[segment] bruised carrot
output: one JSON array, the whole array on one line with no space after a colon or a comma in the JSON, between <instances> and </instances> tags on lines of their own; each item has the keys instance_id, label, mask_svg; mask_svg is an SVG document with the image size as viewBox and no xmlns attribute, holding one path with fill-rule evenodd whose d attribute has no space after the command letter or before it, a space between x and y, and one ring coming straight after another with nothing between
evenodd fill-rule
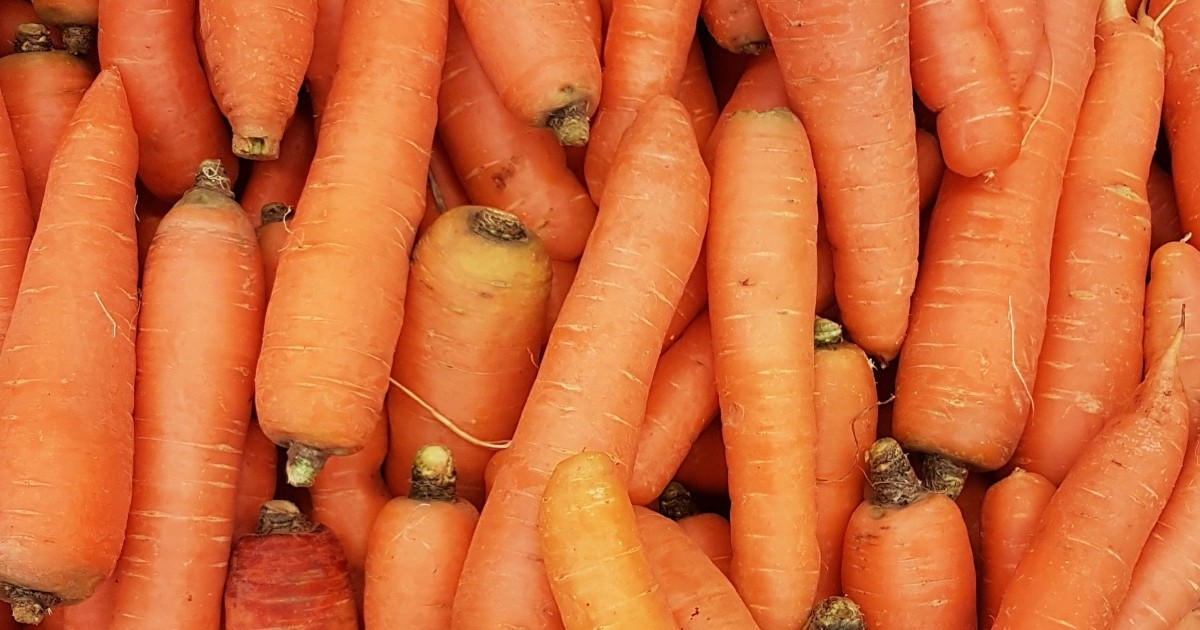
<instances>
[{"instance_id":1,"label":"bruised carrot","mask_svg":"<svg viewBox=\"0 0 1200 630\"><path fill-rule=\"evenodd\" d=\"M247 178L245 187L241 194L240 201L256 230L261 224L262 209L269 203L278 203L295 208L303 189L316 147L311 114L307 104L302 102L283 136L280 146L278 159L254 163Z\"/></svg>"},{"instance_id":2,"label":"bruised carrot","mask_svg":"<svg viewBox=\"0 0 1200 630\"><path fill-rule=\"evenodd\" d=\"M21 160L3 100L0 97L0 207L5 209L0 215L0 348L3 342L12 314L34 229L34 220L21 166Z\"/></svg>"},{"instance_id":3,"label":"bruised carrot","mask_svg":"<svg viewBox=\"0 0 1200 630\"><path fill-rule=\"evenodd\" d=\"M666 594L657 584L648 550L640 539L634 508L628 500L620 471L609 456L601 452L583 452L567 458L557 465L547 484L539 511L538 530L547 574L566 630L583 630L593 628L664 630L677 628Z\"/></svg>"},{"instance_id":4,"label":"bruised carrot","mask_svg":"<svg viewBox=\"0 0 1200 630\"><path fill-rule=\"evenodd\" d=\"M578 261L561 261L551 260L551 277L546 306L546 313L544 333L544 339L548 339L576 276L578 268Z\"/></svg>"},{"instance_id":5,"label":"bruised carrot","mask_svg":"<svg viewBox=\"0 0 1200 630\"><path fill-rule=\"evenodd\" d=\"M95 42L96 28L99 16L99 0L32 0L32 5L39 19L48 25L61 29L63 43L67 51L78 56L87 56L91 51Z\"/></svg>"},{"instance_id":6,"label":"bruised carrot","mask_svg":"<svg viewBox=\"0 0 1200 630\"><path fill-rule=\"evenodd\" d=\"M290 238L290 225L294 213L291 207L277 203L270 203L262 207L257 233L264 271L264 294L269 298L273 289L280 257Z\"/></svg>"},{"instance_id":7,"label":"bruised carrot","mask_svg":"<svg viewBox=\"0 0 1200 630\"><path fill-rule=\"evenodd\" d=\"M728 472L721 423L714 419L697 437L675 474L675 480L700 493L716 496L726 495L728 491Z\"/></svg>"},{"instance_id":8,"label":"bruised carrot","mask_svg":"<svg viewBox=\"0 0 1200 630\"><path fill-rule=\"evenodd\" d=\"M734 53L754 55L759 53L770 44L769 37L758 8L754 0L703 0L700 6L700 15L709 32L721 47Z\"/></svg>"},{"instance_id":9,"label":"bruised carrot","mask_svg":"<svg viewBox=\"0 0 1200 630\"><path fill-rule=\"evenodd\" d=\"M120 552L131 495L135 356L133 340L137 307L137 249L134 234L135 176L138 160L136 139L119 72L112 68L100 73L67 126L49 172L43 216L32 241L0 361L0 403L6 420L0 424L0 443L37 444L38 448L15 448L0 460L0 478L9 480L0 489L0 598L13 604L16 621L36 624L54 605L83 602L111 574ZM54 326L54 335L46 335L47 324Z\"/></svg>"},{"instance_id":10,"label":"bruised carrot","mask_svg":"<svg viewBox=\"0 0 1200 630\"><path fill-rule=\"evenodd\" d=\"M78 604L56 608L35 627L39 630L107 630L112 622L117 586L117 578L115 574L100 585L91 597Z\"/></svg>"},{"instance_id":11,"label":"bruised carrot","mask_svg":"<svg viewBox=\"0 0 1200 630\"><path fill-rule=\"evenodd\" d=\"M496 449L496 445L511 438L538 370L537 357L542 344L551 270L547 253L539 239L511 214L480 206L461 206L442 215L415 248L404 324L396 347L387 406L392 431L385 476L395 495L407 494L412 467L412 454L425 444L439 443L453 451L460 496L478 506L484 502L484 470Z\"/></svg>"},{"instance_id":12,"label":"bruised carrot","mask_svg":"<svg viewBox=\"0 0 1200 630\"><path fill-rule=\"evenodd\" d=\"M981 531L982 549L982 573L980 577L980 627L986 630L992 626L998 613L1004 593L1040 522L1041 516L1055 491L1054 484L1041 475L1018 468L988 489L982 505Z\"/></svg>"},{"instance_id":13,"label":"bruised carrot","mask_svg":"<svg viewBox=\"0 0 1200 630\"><path fill-rule=\"evenodd\" d=\"M253 532L256 528L259 511L263 503L272 499L276 490L277 448L262 432L256 422L252 421L246 435L245 444L242 451L242 460L237 485L237 493L234 506L233 529L232 539L234 544L242 537Z\"/></svg>"},{"instance_id":14,"label":"bruised carrot","mask_svg":"<svg viewBox=\"0 0 1200 630\"><path fill-rule=\"evenodd\" d=\"M583 186L567 168L563 151L549 131L532 127L509 112L484 72L459 21L452 17L448 35L446 63L443 69L442 87L438 94L439 133L460 180L473 203L489 206L514 214L541 239L551 257L560 260L574 260L581 254L595 220L596 209Z\"/></svg>"},{"instance_id":15,"label":"bruised carrot","mask_svg":"<svg viewBox=\"0 0 1200 630\"><path fill-rule=\"evenodd\" d=\"M337 69L345 0L317 0L317 18L314 25L313 48L308 67L305 74L305 83L311 99L314 118L314 132L319 135L322 117L326 108L335 73Z\"/></svg>"},{"instance_id":16,"label":"bruised carrot","mask_svg":"<svg viewBox=\"0 0 1200 630\"><path fill-rule=\"evenodd\" d=\"M710 79L699 37L695 37L691 45L682 77L678 88L677 99L689 110L698 145L703 148L716 122L719 113L719 109Z\"/></svg>"},{"instance_id":17,"label":"bruised carrot","mask_svg":"<svg viewBox=\"0 0 1200 630\"><path fill-rule=\"evenodd\" d=\"M1034 71L1038 60L1038 55L1045 39L1043 4L1046 0L982 0L988 26L995 38L1006 67L1009 83L1014 92L1020 94Z\"/></svg>"},{"instance_id":18,"label":"bruised carrot","mask_svg":"<svg viewBox=\"0 0 1200 630\"><path fill-rule=\"evenodd\" d=\"M511 444L497 473L468 555L455 605L454 624L463 627L495 627L503 624L531 628L554 628L558 623L533 526L550 470L569 455L585 450L609 453L624 477L633 461L648 388L666 329L683 291L684 279L699 255L707 212L709 182L685 108L668 96L650 102L630 129L615 165L590 243L544 353L542 363ZM606 352L593 352L601 344Z\"/></svg>"},{"instance_id":19,"label":"bruised carrot","mask_svg":"<svg viewBox=\"0 0 1200 630\"><path fill-rule=\"evenodd\" d=\"M1147 182L1147 199L1150 207L1151 235L1150 249L1152 253L1167 242L1181 240L1184 235L1180 220L1179 208L1176 201L1172 177L1152 161Z\"/></svg>"},{"instance_id":20,"label":"bruised carrot","mask_svg":"<svg viewBox=\"0 0 1200 630\"><path fill-rule=\"evenodd\" d=\"M683 294L676 306L675 312L668 326L667 332L663 341L663 351L668 350L680 337L705 308L708 300L708 282L706 258L705 251L702 246L700 256L692 269L685 285Z\"/></svg>"},{"instance_id":21,"label":"bruised carrot","mask_svg":"<svg viewBox=\"0 0 1200 630\"><path fill-rule=\"evenodd\" d=\"M39 216L47 184L48 173L62 137L85 92L92 83L96 73L87 62L62 51L52 50L48 30L40 24L23 24L18 29L15 46L20 47L20 52L0 59L0 91L3 95L17 151L20 156L30 206L35 220Z\"/></svg>"},{"instance_id":22,"label":"bruised carrot","mask_svg":"<svg viewBox=\"0 0 1200 630\"><path fill-rule=\"evenodd\" d=\"M344 16L339 66L326 111L327 116L287 245L282 252L269 304L256 381L256 406L262 430L276 443L288 448L289 484L308 487L328 456L353 454L363 447L382 414L392 357L400 331L411 246L424 209L423 197L436 118L436 98L443 56L448 9L447 0L419 0L414 3L366 0L353 3Z\"/></svg>"},{"instance_id":23,"label":"bruised carrot","mask_svg":"<svg viewBox=\"0 0 1200 630\"><path fill-rule=\"evenodd\" d=\"M263 504L256 533L243 538L237 543L230 562L224 600L225 630L255 630L263 628L287 628L297 630L358 630L358 618L347 569L347 562L336 536L326 527L311 522L295 505L286 501L274 500Z\"/></svg>"}]
</instances>

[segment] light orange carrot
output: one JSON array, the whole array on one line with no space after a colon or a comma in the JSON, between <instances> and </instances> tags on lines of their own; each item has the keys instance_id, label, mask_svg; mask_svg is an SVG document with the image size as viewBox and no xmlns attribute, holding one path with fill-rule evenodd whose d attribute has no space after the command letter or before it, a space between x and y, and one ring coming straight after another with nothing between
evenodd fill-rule
<instances>
[{"instance_id":1,"label":"light orange carrot","mask_svg":"<svg viewBox=\"0 0 1200 630\"><path fill-rule=\"evenodd\" d=\"M1040 522L1042 514L1055 491L1054 484L1039 474L1018 469L989 488L983 501L981 525L982 553L982 571L980 577L980 627L984 630L990 629L999 610L1003 596Z\"/></svg>"}]
</instances>

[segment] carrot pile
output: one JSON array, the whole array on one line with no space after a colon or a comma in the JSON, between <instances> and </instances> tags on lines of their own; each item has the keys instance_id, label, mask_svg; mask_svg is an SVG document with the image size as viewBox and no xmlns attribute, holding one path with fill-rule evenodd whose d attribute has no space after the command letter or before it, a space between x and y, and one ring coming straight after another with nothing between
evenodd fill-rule
<instances>
[{"instance_id":1,"label":"carrot pile","mask_svg":"<svg viewBox=\"0 0 1200 630\"><path fill-rule=\"evenodd\" d=\"M1200 243L1200 0L0 0L0 574L0 628L79 630L492 630L1186 630L1200 627Z\"/></svg>"}]
</instances>

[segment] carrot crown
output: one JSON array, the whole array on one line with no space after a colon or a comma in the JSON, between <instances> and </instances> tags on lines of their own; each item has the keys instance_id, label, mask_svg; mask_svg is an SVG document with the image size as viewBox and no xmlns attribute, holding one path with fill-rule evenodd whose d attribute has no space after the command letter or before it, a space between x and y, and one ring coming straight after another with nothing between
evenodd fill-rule
<instances>
[{"instance_id":1,"label":"carrot crown","mask_svg":"<svg viewBox=\"0 0 1200 630\"><path fill-rule=\"evenodd\" d=\"M843 339L843 329L841 325L835 321L818 316L815 318L814 327L814 340L817 346L826 346L841 343Z\"/></svg>"},{"instance_id":2,"label":"carrot crown","mask_svg":"<svg viewBox=\"0 0 1200 630\"><path fill-rule=\"evenodd\" d=\"M964 465L940 455L932 454L926 456L923 463L922 477L927 488L932 492L944 494L953 500L957 499L963 488L969 471Z\"/></svg>"},{"instance_id":3,"label":"carrot crown","mask_svg":"<svg viewBox=\"0 0 1200 630\"><path fill-rule=\"evenodd\" d=\"M37 52L44 52L52 50L53 46L48 28L41 24L33 23L19 24L13 43L13 50L20 53Z\"/></svg>"},{"instance_id":4,"label":"carrot crown","mask_svg":"<svg viewBox=\"0 0 1200 630\"><path fill-rule=\"evenodd\" d=\"M285 221L290 219L294 212L293 208L283 203L273 202L264 205L260 210L261 220L261 225L266 225Z\"/></svg>"},{"instance_id":5,"label":"carrot crown","mask_svg":"<svg viewBox=\"0 0 1200 630\"><path fill-rule=\"evenodd\" d=\"M672 520L677 521L698 514L699 510L689 490L680 483L672 481L665 488L659 497L658 512Z\"/></svg>"},{"instance_id":6,"label":"carrot crown","mask_svg":"<svg viewBox=\"0 0 1200 630\"><path fill-rule=\"evenodd\" d=\"M451 450L439 444L431 444L420 447L414 457L409 498L419 501L433 501L454 502L456 497L457 474Z\"/></svg>"},{"instance_id":7,"label":"carrot crown","mask_svg":"<svg viewBox=\"0 0 1200 630\"><path fill-rule=\"evenodd\" d=\"M866 624L860 608L848 597L832 596L821 601L815 605L803 630L863 630Z\"/></svg>"},{"instance_id":8,"label":"carrot crown","mask_svg":"<svg viewBox=\"0 0 1200 630\"><path fill-rule=\"evenodd\" d=\"M922 485L906 455L898 442L892 438L883 438L876 441L871 447L867 455L868 479L874 494L873 504L883 506L904 506L912 503L928 494Z\"/></svg>"},{"instance_id":9,"label":"carrot crown","mask_svg":"<svg viewBox=\"0 0 1200 630\"><path fill-rule=\"evenodd\" d=\"M202 161L197 170L194 180L194 188L202 188L220 192L233 199L232 183L221 161L214 159Z\"/></svg>"},{"instance_id":10,"label":"carrot crown","mask_svg":"<svg viewBox=\"0 0 1200 630\"><path fill-rule=\"evenodd\" d=\"M528 240L529 234L523 223L515 215L493 208L482 206L476 206L471 208L467 214L467 219L470 229L476 234L495 241L523 241Z\"/></svg>"},{"instance_id":11,"label":"carrot crown","mask_svg":"<svg viewBox=\"0 0 1200 630\"><path fill-rule=\"evenodd\" d=\"M295 534L310 533L316 529L316 525L301 512L297 506L287 500L273 500L265 502L260 511L259 521L255 533L260 536L276 534Z\"/></svg>"}]
</instances>

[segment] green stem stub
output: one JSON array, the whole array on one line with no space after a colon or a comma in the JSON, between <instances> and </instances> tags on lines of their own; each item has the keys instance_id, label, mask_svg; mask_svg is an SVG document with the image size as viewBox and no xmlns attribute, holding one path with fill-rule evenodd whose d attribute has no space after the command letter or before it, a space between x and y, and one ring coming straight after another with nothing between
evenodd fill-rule
<instances>
[{"instance_id":1,"label":"green stem stub","mask_svg":"<svg viewBox=\"0 0 1200 630\"><path fill-rule=\"evenodd\" d=\"M832 320L821 317L816 317L814 324L814 340L817 346L825 346L840 343L843 339L843 329L840 324Z\"/></svg>"},{"instance_id":2,"label":"green stem stub","mask_svg":"<svg viewBox=\"0 0 1200 630\"><path fill-rule=\"evenodd\" d=\"M583 146L587 144L590 136L590 123L586 113L587 103L583 102L576 102L557 110L549 115L545 125L550 128L561 146Z\"/></svg>"},{"instance_id":3,"label":"green stem stub","mask_svg":"<svg viewBox=\"0 0 1200 630\"><path fill-rule=\"evenodd\" d=\"M324 466L328 458L328 454L318 449L297 443L293 443L288 447L287 456L286 473L289 485L296 487L311 487L317 475Z\"/></svg>"},{"instance_id":4,"label":"green stem stub","mask_svg":"<svg viewBox=\"0 0 1200 630\"><path fill-rule=\"evenodd\" d=\"M409 497L414 500L452 502L456 501L457 474L451 450L439 444L431 444L420 447L414 456Z\"/></svg>"},{"instance_id":5,"label":"green stem stub","mask_svg":"<svg viewBox=\"0 0 1200 630\"><path fill-rule=\"evenodd\" d=\"M0 584L0 599L11 604L13 619L19 623L35 625L40 623L44 617L50 614L52 608L62 602L58 597L52 594L33 590L9 584Z\"/></svg>"}]
</instances>

